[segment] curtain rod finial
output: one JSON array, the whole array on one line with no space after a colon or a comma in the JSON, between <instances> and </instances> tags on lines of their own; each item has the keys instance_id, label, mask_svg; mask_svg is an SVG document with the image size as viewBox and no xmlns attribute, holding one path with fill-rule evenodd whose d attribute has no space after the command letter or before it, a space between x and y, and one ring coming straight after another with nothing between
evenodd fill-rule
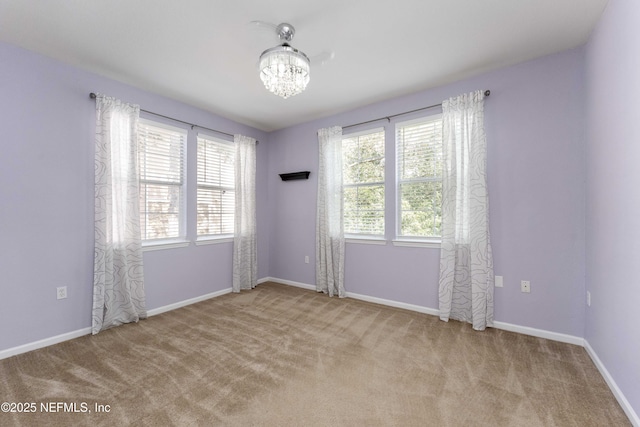
<instances>
[{"instance_id":1,"label":"curtain rod finial","mask_svg":"<svg viewBox=\"0 0 640 427\"><path fill-rule=\"evenodd\" d=\"M90 94L90 98L93 99L95 99L97 95L95 93L91 92Z\"/></svg>"},{"instance_id":2,"label":"curtain rod finial","mask_svg":"<svg viewBox=\"0 0 640 427\"><path fill-rule=\"evenodd\" d=\"M490 90L485 90L484 95L486 96L490 96L491 92Z\"/></svg>"}]
</instances>

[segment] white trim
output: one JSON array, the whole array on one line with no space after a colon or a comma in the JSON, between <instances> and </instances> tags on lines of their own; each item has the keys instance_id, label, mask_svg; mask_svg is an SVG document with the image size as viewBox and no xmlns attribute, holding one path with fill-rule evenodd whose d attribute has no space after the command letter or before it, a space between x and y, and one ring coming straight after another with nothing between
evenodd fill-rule
<instances>
[{"instance_id":1,"label":"white trim","mask_svg":"<svg viewBox=\"0 0 640 427\"><path fill-rule=\"evenodd\" d=\"M31 351L46 347L83 336L91 333L91 327L81 329L40 340L15 347L0 351L0 360Z\"/></svg>"},{"instance_id":2,"label":"white trim","mask_svg":"<svg viewBox=\"0 0 640 427\"><path fill-rule=\"evenodd\" d=\"M439 316L439 310L422 306L384 299L350 292L346 292L347 297L378 304L392 307L404 309L417 312L435 316Z\"/></svg>"},{"instance_id":3,"label":"white trim","mask_svg":"<svg viewBox=\"0 0 640 427\"><path fill-rule=\"evenodd\" d=\"M191 242L189 241L180 241L176 242L156 243L143 244L142 247L142 251L144 252L160 250L188 247Z\"/></svg>"},{"instance_id":4,"label":"white trim","mask_svg":"<svg viewBox=\"0 0 640 427\"><path fill-rule=\"evenodd\" d=\"M345 237L345 243L354 244L380 245L386 245L387 241L383 238L357 238Z\"/></svg>"},{"instance_id":5,"label":"white trim","mask_svg":"<svg viewBox=\"0 0 640 427\"><path fill-rule=\"evenodd\" d=\"M91 334L91 327L85 328L51 337L4 350L0 351L0 360L31 351L46 347L83 336ZM146 313L150 317L169 311L184 307L185 306L213 298L232 292L231 287L225 289L197 297L164 306L150 310Z\"/></svg>"},{"instance_id":6,"label":"white trim","mask_svg":"<svg viewBox=\"0 0 640 427\"><path fill-rule=\"evenodd\" d=\"M622 392L613 378L597 355L594 349L590 345L586 338L584 341L584 347L609 387L632 424L636 427L640 427L640 418Z\"/></svg>"},{"instance_id":7,"label":"white trim","mask_svg":"<svg viewBox=\"0 0 640 427\"><path fill-rule=\"evenodd\" d=\"M316 291L316 286L299 282L282 279L270 277L266 277L258 280L258 284L270 281L295 287Z\"/></svg>"},{"instance_id":8,"label":"white trim","mask_svg":"<svg viewBox=\"0 0 640 427\"><path fill-rule=\"evenodd\" d=\"M494 322L494 328L576 345L584 347L634 427L640 427L640 418L614 380L587 340L579 337L502 322ZM0 360L31 351L46 347L83 336L91 334L91 327L81 329L58 335L4 350L0 351ZM435 316L439 316L439 311L436 309L405 303L348 292L347 297L374 303L413 311ZM227 294L231 292L231 287L225 289L165 306L154 309L148 311L148 316L153 316L199 302ZM257 283L274 282L310 290L316 290L314 285L266 276L258 280Z\"/></svg>"},{"instance_id":9,"label":"white trim","mask_svg":"<svg viewBox=\"0 0 640 427\"><path fill-rule=\"evenodd\" d=\"M441 249L441 241L430 241L408 240L392 240L393 246L404 247L417 247L430 248L434 248Z\"/></svg>"},{"instance_id":10,"label":"white trim","mask_svg":"<svg viewBox=\"0 0 640 427\"><path fill-rule=\"evenodd\" d=\"M215 238L201 238L195 241L195 245L197 246L208 245L214 244L229 243L234 241L234 237L219 237Z\"/></svg>"},{"instance_id":11,"label":"white trim","mask_svg":"<svg viewBox=\"0 0 640 427\"><path fill-rule=\"evenodd\" d=\"M179 171L179 181L177 182L167 176L163 177L159 176L150 179L142 174L142 167L138 172L138 181L140 188L147 185L158 185L169 188L177 188L179 192L178 203L178 227L177 234L160 240L153 239L143 240L143 247L146 241L153 248L147 250L157 250L184 247L172 244L176 242L188 242L186 238L188 210L187 203L187 143L189 134L188 129L170 125L165 122L150 119L140 118L137 130L138 146L139 150L141 141L152 135L160 136L165 144L179 147L179 154L177 159L172 149L168 152L162 150L158 151L147 144L144 145L144 153L153 153L151 157L159 156L164 159L171 160L166 168L162 167L165 172L174 172ZM165 242L169 243L164 247L155 248L156 244L161 245ZM140 225L143 237L146 233L145 227ZM175 160L180 160L178 165L173 164ZM156 160L150 160L159 167L160 163L156 164ZM139 156L139 163L141 158L147 156Z\"/></svg>"},{"instance_id":12,"label":"white trim","mask_svg":"<svg viewBox=\"0 0 640 427\"><path fill-rule=\"evenodd\" d=\"M579 337L550 331L523 326L515 325L504 322L494 322L494 328L547 339L581 346L584 346L584 339ZM405 309L435 316L439 316L439 310L432 308L391 300L354 293L350 292L346 292L346 296L352 298L387 306ZM258 282L259 283L270 281L303 288L315 290L316 286L272 277L268 277Z\"/></svg>"},{"instance_id":13,"label":"white trim","mask_svg":"<svg viewBox=\"0 0 640 427\"><path fill-rule=\"evenodd\" d=\"M494 324L494 328L581 346L585 347L603 375L613 390L615 383L586 341L582 338L569 335L496 321ZM91 333L91 327L74 331L0 351L0 360L9 357L69 340ZM427 307L364 295L350 292L346 292L346 296L351 298L431 315L439 316L439 310ZM157 308L148 311L148 316L153 316L232 292L230 287L222 290ZM286 285L316 291L315 285L271 277L265 277L258 280L258 284L270 281ZM615 385L617 392L613 391L616 397L623 395Z\"/></svg>"},{"instance_id":14,"label":"white trim","mask_svg":"<svg viewBox=\"0 0 640 427\"><path fill-rule=\"evenodd\" d=\"M180 308L196 303L213 298L233 292L231 287L230 287L222 290L178 302L150 310L149 309L147 313L149 317L154 316L162 313Z\"/></svg>"},{"instance_id":15,"label":"white trim","mask_svg":"<svg viewBox=\"0 0 640 427\"><path fill-rule=\"evenodd\" d=\"M429 114L427 113L412 119L396 122L394 126L394 134L395 138L394 142L395 156L395 187L396 197L394 209L395 209L395 232L396 238L393 242L393 246L398 246L440 248L441 239L436 236L417 236L403 235L402 230L402 195L401 186L404 184L434 182L442 184L443 179L442 172L439 177L429 176L431 177L423 176L402 179L402 172L405 155L403 148L405 140L403 132L401 136L401 129L418 125L428 125L435 124L435 128L430 128L427 133L435 132L432 136L437 136L437 122L442 123L443 113L435 113ZM427 147L433 145L440 146L442 153L442 140L439 145L432 141L421 140L421 150L423 149L422 144L425 142ZM421 241L426 244L412 244L407 242L413 241L419 242ZM433 244L435 240L438 244Z\"/></svg>"},{"instance_id":16,"label":"white trim","mask_svg":"<svg viewBox=\"0 0 640 427\"><path fill-rule=\"evenodd\" d=\"M518 333L520 334L532 336L575 345L582 346L584 345L584 339L580 337L550 331L507 323L506 322L494 321L494 328Z\"/></svg>"},{"instance_id":17,"label":"white trim","mask_svg":"<svg viewBox=\"0 0 640 427\"><path fill-rule=\"evenodd\" d=\"M523 326L515 325L503 322L494 322L494 328L547 339L577 345L582 346L584 341L582 338L574 336ZM405 309L435 316L439 316L439 310L437 309L411 304L364 295L347 292L347 297L393 307Z\"/></svg>"}]
</instances>

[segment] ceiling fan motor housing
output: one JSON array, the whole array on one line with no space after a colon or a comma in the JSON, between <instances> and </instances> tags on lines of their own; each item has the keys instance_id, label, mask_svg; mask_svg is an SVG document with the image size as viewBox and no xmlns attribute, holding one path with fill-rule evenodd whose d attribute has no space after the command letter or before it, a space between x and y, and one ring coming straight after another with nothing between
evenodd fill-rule
<instances>
[{"instance_id":1,"label":"ceiling fan motor housing","mask_svg":"<svg viewBox=\"0 0 640 427\"><path fill-rule=\"evenodd\" d=\"M281 40L286 40L284 41L290 42L295 34L295 28L290 24L286 23L282 23L277 26L276 31L276 32Z\"/></svg>"}]
</instances>

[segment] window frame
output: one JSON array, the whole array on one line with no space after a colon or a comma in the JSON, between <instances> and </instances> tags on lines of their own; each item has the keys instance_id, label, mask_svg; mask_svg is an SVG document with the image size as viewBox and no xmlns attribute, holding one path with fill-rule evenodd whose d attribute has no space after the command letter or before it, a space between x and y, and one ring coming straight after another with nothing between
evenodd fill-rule
<instances>
[{"instance_id":1,"label":"window frame","mask_svg":"<svg viewBox=\"0 0 640 427\"><path fill-rule=\"evenodd\" d=\"M177 186L174 184L170 184L161 180L151 180L142 178L142 172L140 160L140 156L142 152L140 148L141 136L141 125L153 128L158 128L165 131L174 132L180 135L181 139L180 178L179 187L178 235L169 237L148 239L142 238L141 242L144 251L183 247L187 247L190 243L187 237L187 174L186 168L187 153L188 130L150 119L141 117L138 121L138 175L140 194L140 205L144 199L143 185L150 184L172 186ZM141 226L141 235L143 224L147 223L142 220L143 212L140 212Z\"/></svg>"},{"instance_id":2,"label":"window frame","mask_svg":"<svg viewBox=\"0 0 640 427\"><path fill-rule=\"evenodd\" d=\"M393 241L393 246L424 247L440 248L442 236L414 236L402 234L402 196L401 187L403 183L418 182L438 182L442 183L442 172L439 178L429 177L423 177L401 180L400 156L401 146L400 147L399 132L400 128L423 123L438 121L442 122L442 113L435 113L395 123L394 133L395 137L395 222L395 237ZM440 145L442 149L442 140Z\"/></svg>"},{"instance_id":3,"label":"window frame","mask_svg":"<svg viewBox=\"0 0 640 427\"><path fill-rule=\"evenodd\" d=\"M196 202L196 218L195 222L196 236L196 245L202 245L233 242L234 232L227 233L199 234L198 231L199 222L198 217L198 197L200 193L200 189L203 188L224 191L232 190L234 195L234 202L233 211L231 216L234 217L235 213L235 151L234 141L230 141L204 133L198 133L196 136L196 192L195 196ZM200 171L199 146L201 139L208 143L229 147L233 153L234 159L231 181L233 186L214 185L202 183L198 180ZM235 224L232 225L235 231Z\"/></svg>"},{"instance_id":4,"label":"window frame","mask_svg":"<svg viewBox=\"0 0 640 427\"><path fill-rule=\"evenodd\" d=\"M382 172L382 181L348 184L344 183L344 176L345 166L343 162L343 194L347 188L359 188L366 187L381 186L383 191L382 204L382 220L383 228L380 234L346 232L344 234L347 241L354 243L386 244L386 198L387 194L386 171L387 167L386 144L386 129L383 127L377 127L353 132L342 135L342 148L344 153L344 139L358 138L362 136L379 133L382 133L382 146L384 166ZM343 212L343 222L345 215ZM343 204L344 202L344 194L343 196Z\"/></svg>"}]
</instances>

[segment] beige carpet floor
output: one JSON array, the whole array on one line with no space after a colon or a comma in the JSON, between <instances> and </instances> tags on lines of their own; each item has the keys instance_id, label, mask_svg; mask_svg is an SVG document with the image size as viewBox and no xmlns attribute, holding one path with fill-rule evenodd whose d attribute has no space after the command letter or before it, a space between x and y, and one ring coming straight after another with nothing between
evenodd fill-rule
<instances>
[{"instance_id":1,"label":"beige carpet floor","mask_svg":"<svg viewBox=\"0 0 640 427\"><path fill-rule=\"evenodd\" d=\"M330 298L315 292L267 282L250 291L222 296L131 324L20 355L0 361L0 400L37 408L34 413L0 413L0 425L47 426L61 425L122 426L128 425L279 426L621 426L631 425L584 349L580 347L494 329L477 332L461 322L442 323L436 317L349 299ZM109 412L96 412L96 403ZM42 405L56 411L44 412Z\"/></svg>"}]
</instances>

